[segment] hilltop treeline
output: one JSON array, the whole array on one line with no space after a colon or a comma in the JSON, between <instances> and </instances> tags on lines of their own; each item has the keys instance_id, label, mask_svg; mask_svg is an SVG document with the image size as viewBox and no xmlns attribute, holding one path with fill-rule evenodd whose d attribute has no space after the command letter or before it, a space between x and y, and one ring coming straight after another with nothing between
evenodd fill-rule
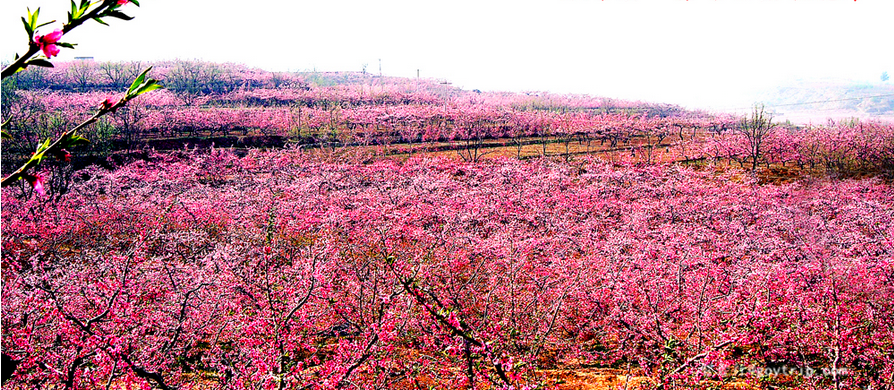
<instances>
[{"instance_id":1,"label":"hilltop treeline","mask_svg":"<svg viewBox=\"0 0 894 390\"><path fill-rule=\"evenodd\" d=\"M359 72L273 72L238 64L180 60L156 62L99 62L80 60L80 61L56 63L54 68L33 68L4 80L4 96L17 90L72 93L111 92L122 91L146 67L153 66L152 75L163 83L167 89L179 95L193 95L209 97L198 102L226 104L233 96L219 96L235 92L262 91L245 97L245 102L262 105L299 103L306 106L327 105L401 104L414 103L441 104L446 100L461 97L471 100L513 99L512 106L518 109L539 110L587 110L602 109L647 110L651 114L664 116L681 112L678 106L577 95L561 95L542 92L510 93L467 91L447 85L433 79L413 79L377 76ZM369 91L364 94L364 86Z\"/></svg>"}]
</instances>

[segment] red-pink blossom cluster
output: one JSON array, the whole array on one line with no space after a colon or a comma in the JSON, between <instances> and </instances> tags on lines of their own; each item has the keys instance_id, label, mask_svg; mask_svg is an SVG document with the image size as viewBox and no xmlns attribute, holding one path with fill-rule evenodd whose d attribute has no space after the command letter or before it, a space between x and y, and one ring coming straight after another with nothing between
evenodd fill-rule
<instances>
[{"instance_id":1,"label":"red-pink blossom cluster","mask_svg":"<svg viewBox=\"0 0 894 390\"><path fill-rule=\"evenodd\" d=\"M25 198L14 189L3 190L3 352L18 362L15 373L3 388L66 387L247 388L530 387L555 385L539 374L541 369L586 365L634 367L657 383L678 386L704 380L727 380L731 367L797 367L846 373L791 378L810 388L886 388L894 375L891 351L894 334L894 192L877 180L813 180L781 185L761 185L740 171L718 174L671 166L613 167L594 160L571 162L502 160L469 163L440 159L318 161L298 151L233 153L216 149L206 154L164 153L111 170L94 168L79 174L69 194L61 198ZM737 381L772 386L789 379L745 375Z\"/></svg>"},{"instance_id":2,"label":"red-pink blossom cluster","mask_svg":"<svg viewBox=\"0 0 894 390\"><path fill-rule=\"evenodd\" d=\"M63 35L63 30L56 30L49 34L43 35L39 35L35 36L35 42L47 58L51 58L59 54L60 50L56 43L60 40Z\"/></svg>"}]
</instances>

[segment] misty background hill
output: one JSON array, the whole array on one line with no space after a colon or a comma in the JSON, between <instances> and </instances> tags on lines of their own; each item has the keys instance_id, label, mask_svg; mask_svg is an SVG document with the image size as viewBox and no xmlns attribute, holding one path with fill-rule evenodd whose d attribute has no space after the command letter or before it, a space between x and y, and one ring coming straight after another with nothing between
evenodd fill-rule
<instances>
[{"instance_id":1,"label":"misty background hill","mask_svg":"<svg viewBox=\"0 0 894 390\"><path fill-rule=\"evenodd\" d=\"M838 119L859 118L863 120L894 120L894 84L889 80L871 83L829 79L827 80L795 81L775 88L762 94L759 99L775 112L776 119L780 121L789 120L796 123L822 123L830 119Z\"/></svg>"}]
</instances>

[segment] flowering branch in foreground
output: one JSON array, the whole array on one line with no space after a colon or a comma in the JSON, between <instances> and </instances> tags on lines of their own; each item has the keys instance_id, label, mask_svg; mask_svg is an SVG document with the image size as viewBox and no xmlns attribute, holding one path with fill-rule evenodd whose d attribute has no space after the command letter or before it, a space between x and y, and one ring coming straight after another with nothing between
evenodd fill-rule
<instances>
[{"instance_id":1,"label":"flowering branch in foreground","mask_svg":"<svg viewBox=\"0 0 894 390\"><path fill-rule=\"evenodd\" d=\"M102 19L109 17L125 20L133 19L119 10L121 6L131 3L139 6L139 2L134 0L104 0L98 3L85 0L81 0L79 4L71 0L71 10L68 14L68 19L62 28L45 35L36 35L37 29L56 22L38 23L40 8L36 9L33 13L28 9L27 17L21 17L28 39L28 51L22 56L17 55L14 62L2 70L2 78L8 77L31 66L54 67L48 60L60 53L60 47L74 48L74 44L59 42L63 35L78 27L88 20L93 20L104 25L109 25ZM34 58L39 52L43 52L44 58Z\"/></svg>"},{"instance_id":2,"label":"flowering branch in foreground","mask_svg":"<svg viewBox=\"0 0 894 390\"><path fill-rule=\"evenodd\" d=\"M39 145L37 149L30 159L17 170L8 176L2 179L2 187L5 187L20 179L26 179L39 194L43 194L43 183L42 178L39 174L35 175L28 174L28 170L37 166L48 155L62 159L71 158L66 149L90 142L77 132L94 123L104 115L114 112L131 100L144 93L163 88L155 79L146 78L147 73L153 68L150 67L143 71L133 82L124 96L117 101L110 99L105 100L94 115L77 126L65 132L53 142L49 139Z\"/></svg>"},{"instance_id":3,"label":"flowering branch in foreground","mask_svg":"<svg viewBox=\"0 0 894 390\"><path fill-rule=\"evenodd\" d=\"M2 78L8 77L31 66L54 67L48 60L60 53L60 47L73 48L74 45L60 41L65 34L90 19L104 25L108 25L102 18L109 17L127 20L133 19L117 9L129 2L139 6L139 2L135 0L104 0L99 3L81 0L79 4L71 0L71 10L63 27L45 35L36 35L37 29L56 22L38 23L40 8L32 13L29 8L27 18L23 17L22 21L29 38L29 48L25 55L16 57L16 61L2 70ZM42 143L28 161L12 174L2 179L2 188L20 179L25 179L40 196L45 193L42 174L28 174L29 169L36 167L49 154L67 162L70 158L69 148L90 142L77 132L94 123L101 117L122 107L130 100L142 94L163 87L154 79L145 79L150 67L141 73L131 85L124 97L115 102L109 99L103 102L98 111L90 118L72 129L65 132L53 142L49 139ZM9 121L4 121L3 138L12 138L12 135L4 130ZM46 59L40 58L32 59L40 50Z\"/></svg>"}]
</instances>

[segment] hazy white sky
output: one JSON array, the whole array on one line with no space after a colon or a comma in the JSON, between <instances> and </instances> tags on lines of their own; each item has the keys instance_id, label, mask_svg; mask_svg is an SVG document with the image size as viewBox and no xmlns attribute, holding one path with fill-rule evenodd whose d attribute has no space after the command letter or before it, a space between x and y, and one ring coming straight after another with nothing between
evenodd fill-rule
<instances>
[{"instance_id":1,"label":"hazy white sky","mask_svg":"<svg viewBox=\"0 0 894 390\"><path fill-rule=\"evenodd\" d=\"M64 38L79 45L75 51L63 49L60 59L91 55L98 60L150 60L178 58L240 63L272 70L358 71L367 63L369 72L378 73L380 59L385 75L413 77L420 68L422 77L445 79L465 89L522 91L541 90L683 104L689 106L737 107L751 105L752 93L790 79L840 78L876 83L884 70L894 75L894 0L626 0L472 1L276 0L230 1L192 0L141 0L142 6L125 5L124 10L137 19L129 22L110 20L111 28L89 22ZM64 19L69 0L20 1L2 0L2 56L8 62L16 51L24 51L25 34L18 19L28 7L41 6L43 20ZM48 33L60 24L43 28Z\"/></svg>"}]
</instances>

